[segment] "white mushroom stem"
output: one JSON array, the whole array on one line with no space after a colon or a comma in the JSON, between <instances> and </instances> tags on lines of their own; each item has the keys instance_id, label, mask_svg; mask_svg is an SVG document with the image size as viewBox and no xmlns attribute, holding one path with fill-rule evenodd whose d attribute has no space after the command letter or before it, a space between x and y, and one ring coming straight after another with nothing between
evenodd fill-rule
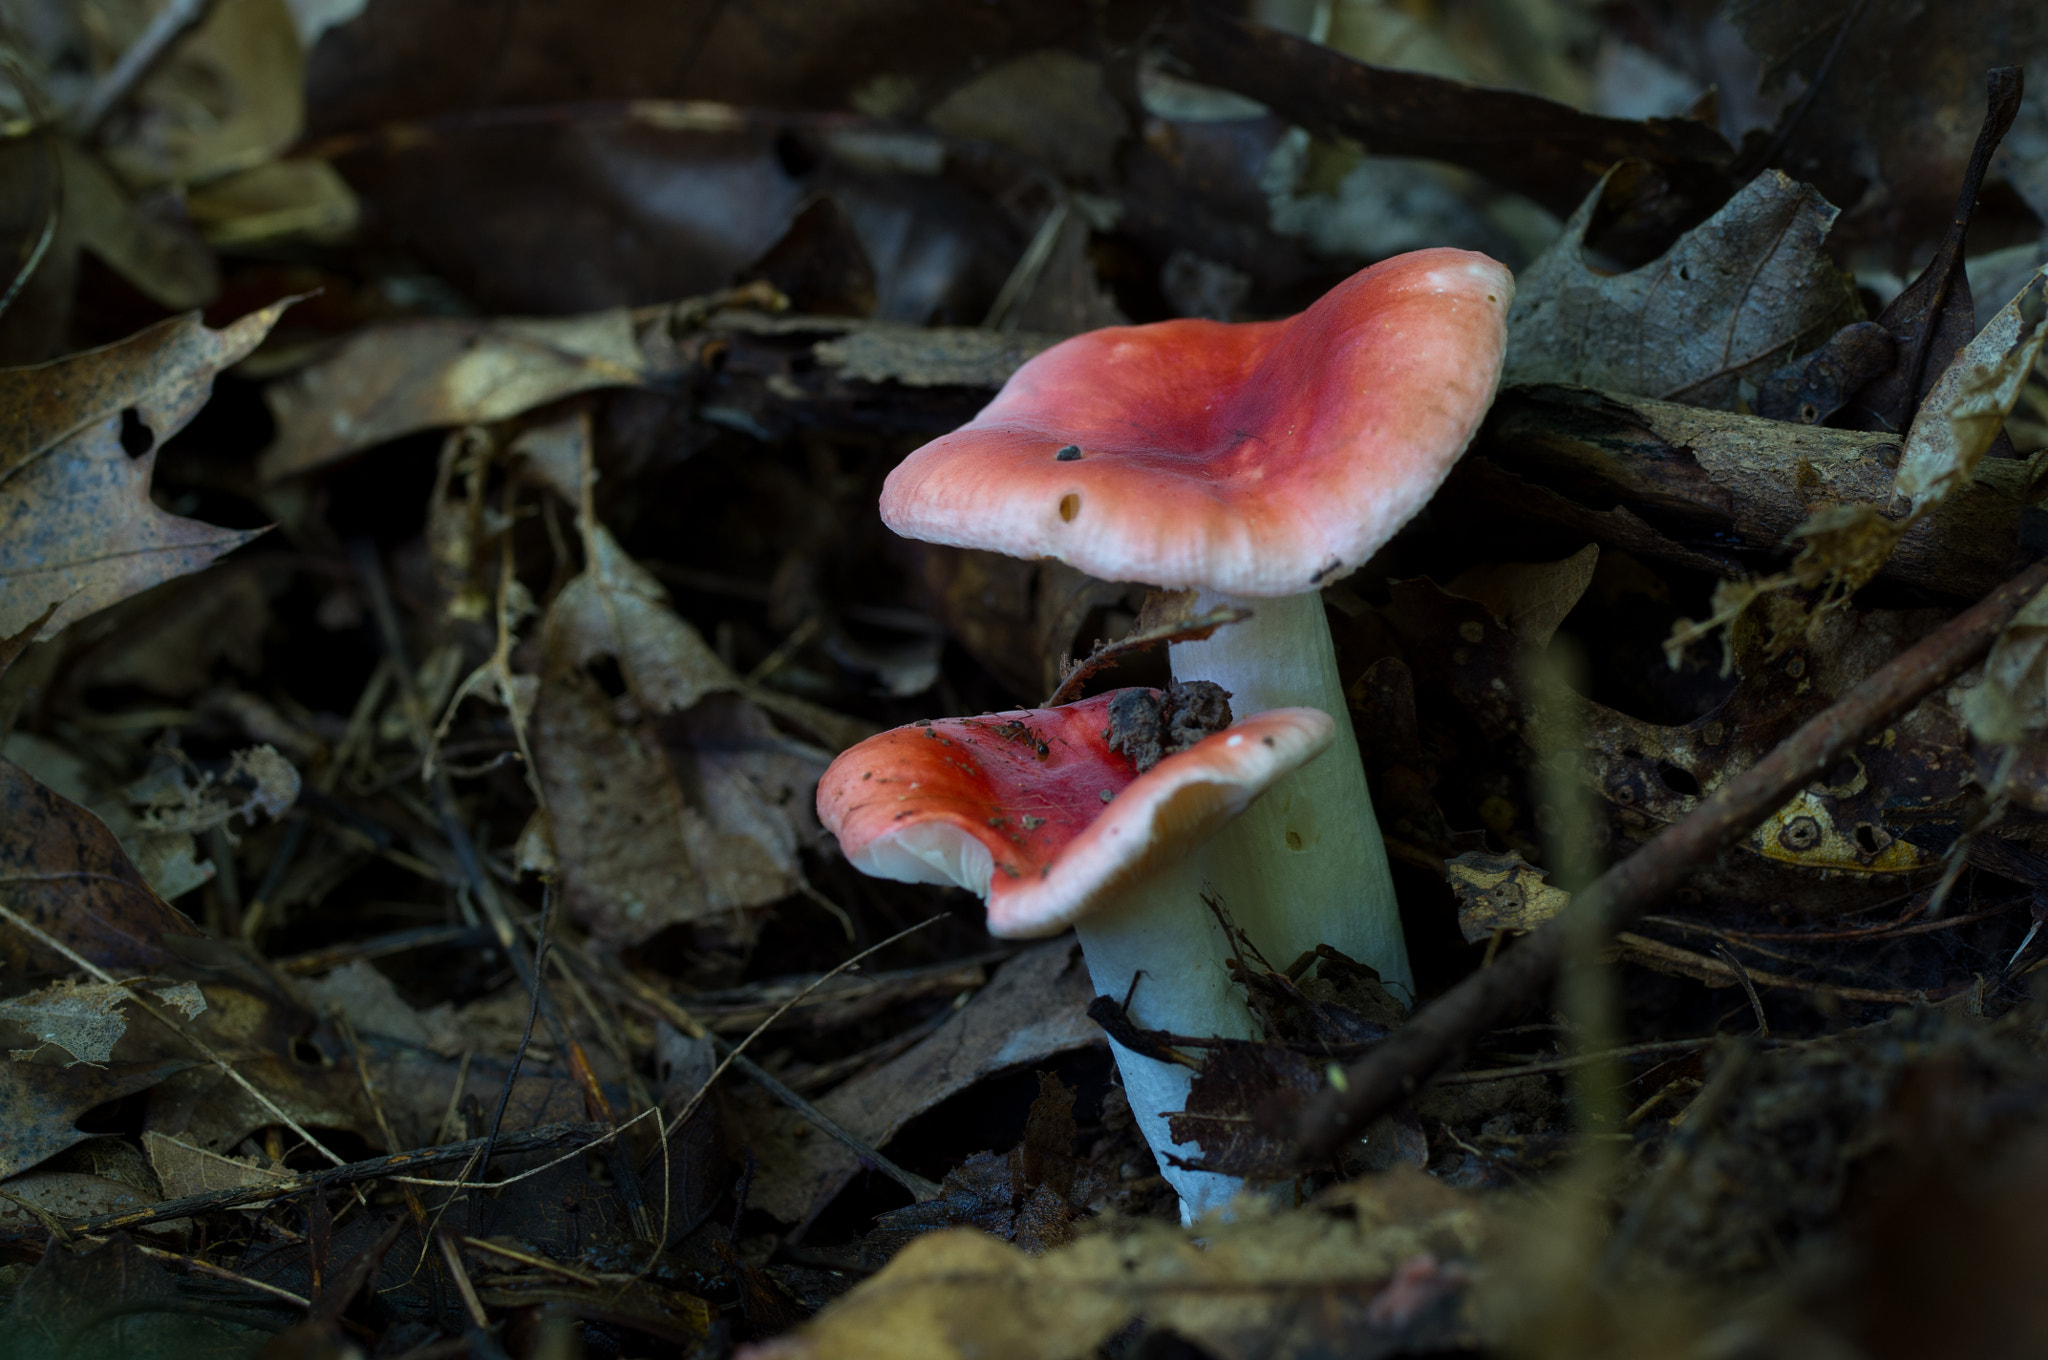
<instances>
[{"instance_id":1,"label":"white mushroom stem","mask_svg":"<svg viewBox=\"0 0 2048 1360\"><path fill-rule=\"evenodd\" d=\"M1337 723L1333 743L1322 755L1282 779L1214 837L1201 854L1207 877L1231 916L1273 967L1282 968L1323 942L1372 967L1405 1000L1412 997L1412 979L1383 842L1372 808L1320 595L1314 592L1272 599L1245 599L1204 592L1197 609L1229 604L1251 610L1250 619L1220 629L1209 640L1175 645L1169 650L1175 679L1213 681L1232 693L1232 711L1238 719L1273 708L1298 705L1323 710Z\"/></svg>"},{"instance_id":2,"label":"white mushroom stem","mask_svg":"<svg viewBox=\"0 0 2048 1360\"><path fill-rule=\"evenodd\" d=\"M1116 906L1084 916L1076 926L1096 993L1129 1004L1129 1017L1141 1028L1193 1036L1254 1038L1251 1014L1223 964L1230 954L1220 926L1201 899L1205 875L1198 854L1157 870L1125 890ZM1167 1117L1186 1108L1193 1072L1189 1067L1144 1057L1112 1041L1112 1047L1138 1128L1158 1158L1161 1173L1180 1195L1185 1221L1226 1205L1244 1185L1237 1177L1177 1168L1166 1158L1169 1152L1194 1162L1204 1158L1200 1146L1173 1142Z\"/></svg>"}]
</instances>

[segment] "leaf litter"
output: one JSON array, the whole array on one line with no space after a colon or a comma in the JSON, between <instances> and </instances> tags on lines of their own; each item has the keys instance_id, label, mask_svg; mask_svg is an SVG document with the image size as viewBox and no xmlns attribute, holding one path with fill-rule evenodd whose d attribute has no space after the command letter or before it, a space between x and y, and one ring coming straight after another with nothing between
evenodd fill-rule
<instances>
[{"instance_id":1,"label":"leaf litter","mask_svg":"<svg viewBox=\"0 0 2048 1360\"><path fill-rule=\"evenodd\" d=\"M1621 932L1572 956L1618 998L1603 1017L1580 984L1525 997L1324 1161L1299 1161L1299 1119L1580 908L1588 865L1636 861L2039 553L2048 380L2043 371L2041 86L1992 65L2035 55L2039 24L2002 0L1937 15L1882 5L1671 13L1261 6L1250 16L1057 5L1013 16L864 1L714 14L674 61L674 14L635 2L609 22L513 15L480 87L459 5L336 10L242 0L108 11L31 4L10 48L4 222L19 278L0 297L0 1021L0 1351L788 1355L2011 1354L2038 1348L2040 921L2048 918L2042 596L1978 639L1982 659L1880 722ZM857 875L817 827L813 787L833 755L883 727L1167 682L1164 645L1233 626L1243 610L886 534L875 496L904 452L970 418L1021 363L1067 333L1128 320L1280 318L1392 249L1444 243L1493 252L1520 272L1505 389L1433 506L1364 569L1322 593L1416 964L1415 1010L1338 952L1231 960L1254 1039L1148 1033L1093 988L1070 940L1004 946L958 894ZM1183 1225L1109 1059L1112 1039L1196 1069L1175 1133L1262 1190L1226 1216Z\"/></svg>"}]
</instances>

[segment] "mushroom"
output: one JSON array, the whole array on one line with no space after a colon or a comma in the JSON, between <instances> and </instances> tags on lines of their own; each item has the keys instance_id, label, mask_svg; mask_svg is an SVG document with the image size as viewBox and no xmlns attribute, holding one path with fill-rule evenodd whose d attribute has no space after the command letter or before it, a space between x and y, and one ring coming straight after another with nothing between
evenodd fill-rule
<instances>
[{"instance_id":1,"label":"mushroom","mask_svg":"<svg viewBox=\"0 0 2048 1360\"><path fill-rule=\"evenodd\" d=\"M885 732L849 748L825 771L818 788L818 815L855 868L878 878L962 886L986 899L989 930L998 936L1029 939L1076 927L1096 991L1128 1003L1135 1024L1178 1034L1252 1038L1250 1017L1223 964L1228 951L1200 899L1201 878L1191 853L1278 781L1326 749L1335 728L1327 714L1304 708L1275 708L1233 724L1211 687L1177 686L1170 691L1120 690L1056 708L933 720ZM1191 1076L1189 1068L1145 1058L1117 1044L1115 1051L1133 1113L1190 1216L1227 1201L1241 1187L1237 1178L1176 1167L1165 1153L1198 1159L1200 1148L1173 1143L1166 1118L1185 1107Z\"/></svg>"},{"instance_id":2,"label":"mushroom","mask_svg":"<svg viewBox=\"0 0 2048 1360\"><path fill-rule=\"evenodd\" d=\"M1514 283L1505 267L1478 253L1436 248L1395 257L1352 276L1295 318L1235 325L1193 319L1099 330L1068 339L1025 363L973 422L915 451L889 475L880 501L883 521L903 536L1029 558L1053 557L1100 578L1203 591L1198 606L1249 604L1252 618L1169 651L1175 678L1212 680L1231 692L1240 713L1304 705L1335 721L1334 752L1284 779L1204 850L1206 878L1259 951L1280 966L1326 942L1413 992L1400 922L1318 590L1360 566L1426 503L1475 433L1497 386Z\"/></svg>"}]
</instances>

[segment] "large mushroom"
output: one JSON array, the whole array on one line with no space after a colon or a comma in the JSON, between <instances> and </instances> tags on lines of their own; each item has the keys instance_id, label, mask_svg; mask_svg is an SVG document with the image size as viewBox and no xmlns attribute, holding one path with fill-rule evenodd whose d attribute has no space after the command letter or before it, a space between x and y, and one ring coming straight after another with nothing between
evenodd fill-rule
<instances>
[{"instance_id":1,"label":"large mushroom","mask_svg":"<svg viewBox=\"0 0 2048 1360\"><path fill-rule=\"evenodd\" d=\"M854 866L875 877L961 886L985 898L992 934L1028 938L1076 927L1097 992L1129 1000L1132 1019L1145 1028L1184 1034L1252 1038L1249 1014L1229 979L1220 931L1200 901L1201 878L1191 853L1274 784L1325 750L1334 729L1328 715L1310 709L1277 708L1233 724L1213 686L1176 686L1167 692L1121 690L1057 708L933 720L879 734L843 752L820 779L819 816ZM1166 1118L1184 1107L1190 1083L1188 1068L1144 1058L1118 1045L1117 1058L1134 1115L1190 1216L1226 1202L1241 1185L1235 1178L1176 1167L1165 1154L1198 1159L1200 1148L1173 1143Z\"/></svg>"},{"instance_id":2,"label":"large mushroom","mask_svg":"<svg viewBox=\"0 0 2048 1360\"><path fill-rule=\"evenodd\" d=\"M1174 677L1222 684L1241 714L1299 705L1326 713L1336 724L1332 753L1284 779L1204 850L1202 873L1257 948L1280 967L1320 943L1331 944L1405 989L1412 984L1396 905L1318 589L1359 567L1426 503L1470 440L1495 394L1514 284L1509 271L1484 255L1440 248L1398 256L1354 275L1302 313L1284 321L1235 325L1191 320L1098 330L1066 340L1026 363L973 422L915 451L888 478L880 501L884 523L906 537L1030 558L1053 557L1100 578L1202 590L1209 604L1245 603L1252 618L1170 652ZM1105 993L1121 989L1096 972Z\"/></svg>"}]
</instances>

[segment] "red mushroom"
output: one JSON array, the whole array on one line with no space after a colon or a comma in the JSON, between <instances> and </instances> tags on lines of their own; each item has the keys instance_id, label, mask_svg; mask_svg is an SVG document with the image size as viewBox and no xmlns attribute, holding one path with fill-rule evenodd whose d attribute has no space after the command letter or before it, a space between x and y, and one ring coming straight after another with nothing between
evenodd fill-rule
<instances>
[{"instance_id":1,"label":"red mushroom","mask_svg":"<svg viewBox=\"0 0 2048 1360\"><path fill-rule=\"evenodd\" d=\"M1356 274L1298 316L1279 322L1233 325L1191 320L1101 330L1071 338L1026 363L975 421L915 451L889 476L880 502L883 521L905 536L1027 557L1055 557L1101 578L1192 588L1252 605L1252 619L1171 651L1175 677L1219 682L1243 712L1306 705L1336 722L1333 754L1283 781L1204 852L1209 879L1266 957L1283 961L1328 942L1405 988L1411 981L1390 882L1317 588L1357 568L1428 500L1476 431L1498 383L1513 277L1486 256L1443 248L1399 256Z\"/></svg>"},{"instance_id":2,"label":"red mushroom","mask_svg":"<svg viewBox=\"0 0 2048 1360\"><path fill-rule=\"evenodd\" d=\"M1275 783L1325 750L1334 729L1327 715L1308 709L1273 709L1196 739L1141 771L1111 719L1123 698L1155 692L1124 690L1056 708L931 721L882 733L841 753L819 782L818 813L855 867L875 877L960 886L985 897L992 934L1032 938L1076 926L1097 992L1131 1000L1132 1018L1143 1027L1179 1033L1251 1038L1250 1018L1222 963L1229 954L1201 898L1201 876L1188 871L1191 853ZM1163 1153L1198 1158L1200 1149L1173 1144L1166 1117L1185 1106L1190 1071L1117 1048L1129 1100L1166 1173L1193 1212L1225 1202L1240 1186L1235 1178L1174 1167Z\"/></svg>"}]
</instances>

